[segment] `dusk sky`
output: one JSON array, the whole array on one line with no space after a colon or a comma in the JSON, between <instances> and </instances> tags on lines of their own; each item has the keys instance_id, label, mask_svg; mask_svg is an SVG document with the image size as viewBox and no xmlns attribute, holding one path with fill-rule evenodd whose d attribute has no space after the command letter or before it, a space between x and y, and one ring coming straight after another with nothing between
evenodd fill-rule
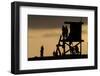
<instances>
[{"instance_id":1,"label":"dusk sky","mask_svg":"<svg viewBox=\"0 0 100 76\"><path fill-rule=\"evenodd\" d=\"M28 15L28 24L29 28L33 29L37 29L35 28L39 29L40 27L40 29L44 28L42 29L47 28L45 29L50 28L48 29L53 28L61 28L61 27L64 23L64 21L71 21L72 23L72 21L76 22L80 22L81 21L85 23L87 23L87 18L85 17L71 17L57 16L49 16L35 15Z\"/></svg>"},{"instance_id":2,"label":"dusk sky","mask_svg":"<svg viewBox=\"0 0 100 76\"><path fill-rule=\"evenodd\" d=\"M84 22L84 25L86 26L82 26L82 39L85 40L85 41L82 46L83 46L83 50L85 50L81 53L87 54L88 51L87 48L88 41L87 36L88 38L87 29L87 24L88 20L87 17L71 17L55 16L50 16L34 15L28 15L28 58L31 57L35 57L35 56L39 57L40 55L40 48L43 44L44 48L44 56L52 56L52 53L55 49L56 51L56 44L58 43L60 35L61 35L61 29L63 28L61 28L64 23L64 21L69 21L80 22L80 21Z\"/></svg>"}]
</instances>

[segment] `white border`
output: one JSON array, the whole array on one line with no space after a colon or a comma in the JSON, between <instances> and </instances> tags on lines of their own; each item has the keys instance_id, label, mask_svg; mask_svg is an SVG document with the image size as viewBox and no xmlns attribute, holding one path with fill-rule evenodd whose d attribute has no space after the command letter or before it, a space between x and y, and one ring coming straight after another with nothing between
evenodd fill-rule
<instances>
[{"instance_id":1,"label":"white border","mask_svg":"<svg viewBox=\"0 0 100 76\"><path fill-rule=\"evenodd\" d=\"M21 6L20 9L20 70L38 69L54 68L70 67L74 67L87 66L94 66L94 11L90 10L85 10L69 9L51 8L35 7L29 7ZM27 23L28 25L27 16L28 14L39 15L52 15L56 16L54 15L59 16L71 16L88 17L88 59L70 59L66 60L68 59L62 60L54 60L38 61L27 61L27 35L28 27Z\"/></svg>"}]
</instances>

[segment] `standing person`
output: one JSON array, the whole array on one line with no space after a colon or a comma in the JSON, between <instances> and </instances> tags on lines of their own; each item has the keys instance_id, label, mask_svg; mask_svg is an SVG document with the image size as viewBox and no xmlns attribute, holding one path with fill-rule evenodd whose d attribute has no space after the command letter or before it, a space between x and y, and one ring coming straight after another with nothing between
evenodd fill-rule
<instances>
[{"instance_id":1,"label":"standing person","mask_svg":"<svg viewBox=\"0 0 100 76\"><path fill-rule=\"evenodd\" d=\"M58 45L55 46L57 47L56 52L57 56L61 56L61 53Z\"/></svg>"},{"instance_id":2,"label":"standing person","mask_svg":"<svg viewBox=\"0 0 100 76\"><path fill-rule=\"evenodd\" d=\"M63 24L62 29L62 34L64 39L67 39L68 35L68 30L67 26L64 26Z\"/></svg>"},{"instance_id":3,"label":"standing person","mask_svg":"<svg viewBox=\"0 0 100 76\"><path fill-rule=\"evenodd\" d=\"M68 35L68 29L66 25L65 27L65 36L67 39Z\"/></svg>"},{"instance_id":4,"label":"standing person","mask_svg":"<svg viewBox=\"0 0 100 76\"><path fill-rule=\"evenodd\" d=\"M41 47L40 53L40 57L43 57L44 49L43 44Z\"/></svg>"}]
</instances>

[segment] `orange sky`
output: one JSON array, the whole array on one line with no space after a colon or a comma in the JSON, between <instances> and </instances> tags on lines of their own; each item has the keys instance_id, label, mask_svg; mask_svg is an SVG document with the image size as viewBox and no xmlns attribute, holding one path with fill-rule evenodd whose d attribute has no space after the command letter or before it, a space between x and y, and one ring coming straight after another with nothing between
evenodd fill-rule
<instances>
[{"instance_id":1,"label":"orange sky","mask_svg":"<svg viewBox=\"0 0 100 76\"><path fill-rule=\"evenodd\" d=\"M44 48L44 56L50 56L54 55L52 54L55 49L56 51L56 44L58 43L61 32L61 26L63 26L59 24L63 23L63 20L59 20L58 18L58 20L54 17L49 17L51 18L46 17L42 16L44 17L37 17L39 16L35 17L37 16L33 17L35 16L30 17L32 16L28 17L28 28L29 26L28 31L28 58L31 57L40 56L40 48L43 44ZM84 41L82 45L82 51L83 49L82 53L85 54L87 54L88 50L87 51L88 47L88 42L87 38L88 40L87 36L88 38L87 30L87 26L85 23L85 26L82 26L82 38ZM76 20L80 19L81 18L76 18ZM63 19L67 19L69 18L65 18ZM72 20L75 19L74 17ZM56 22L59 21L61 22ZM54 26L49 26L52 25ZM71 18L70 19L71 21ZM57 20L54 20L55 19ZM53 23L54 22L56 23ZM50 25L47 25L48 24Z\"/></svg>"}]
</instances>

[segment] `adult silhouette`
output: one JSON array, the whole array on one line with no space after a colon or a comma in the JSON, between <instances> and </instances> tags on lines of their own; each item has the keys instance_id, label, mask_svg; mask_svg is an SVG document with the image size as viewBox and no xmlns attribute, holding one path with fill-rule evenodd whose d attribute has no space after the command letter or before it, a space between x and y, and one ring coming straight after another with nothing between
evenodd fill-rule
<instances>
[{"instance_id":1,"label":"adult silhouette","mask_svg":"<svg viewBox=\"0 0 100 76\"><path fill-rule=\"evenodd\" d=\"M57 56L61 56L61 51L60 53L59 45L56 45L57 48L56 51Z\"/></svg>"},{"instance_id":2,"label":"adult silhouette","mask_svg":"<svg viewBox=\"0 0 100 76\"><path fill-rule=\"evenodd\" d=\"M42 44L40 51L40 57L43 57L44 49L44 48Z\"/></svg>"},{"instance_id":3,"label":"adult silhouette","mask_svg":"<svg viewBox=\"0 0 100 76\"><path fill-rule=\"evenodd\" d=\"M68 35L68 30L67 26L64 26L63 24L62 29L62 35L64 39L67 39Z\"/></svg>"}]
</instances>

